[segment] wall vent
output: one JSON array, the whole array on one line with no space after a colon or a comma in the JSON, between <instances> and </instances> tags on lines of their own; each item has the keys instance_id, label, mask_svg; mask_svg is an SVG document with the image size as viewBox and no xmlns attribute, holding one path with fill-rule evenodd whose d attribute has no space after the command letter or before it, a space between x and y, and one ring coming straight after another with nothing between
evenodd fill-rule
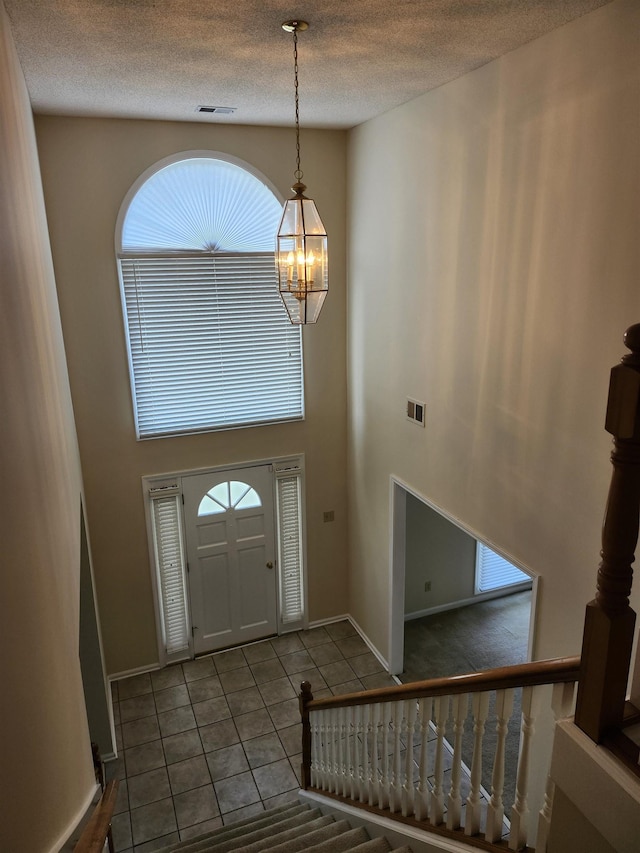
<instances>
[{"instance_id":1,"label":"wall vent","mask_svg":"<svg viewBox=\"0 0 640 853\"><path fill-rule=\"evenodd\" d=\"M196 110L197 112L206 113L213 113L219 115L230 115L236 112L237 108L220 106L215 106L199 105Z\"/></svg>"},{"instance_id":2,"label":"wall vent","mask_svg":"<svg viewBox=\"0 0 640 853\"><path fill-rule=\"evenodd\" d=\"M408 420L419 425L420 426L425 427L425 413L426 403L411 398L407 398L406 415Z\"/></svg>"}]
</instances>

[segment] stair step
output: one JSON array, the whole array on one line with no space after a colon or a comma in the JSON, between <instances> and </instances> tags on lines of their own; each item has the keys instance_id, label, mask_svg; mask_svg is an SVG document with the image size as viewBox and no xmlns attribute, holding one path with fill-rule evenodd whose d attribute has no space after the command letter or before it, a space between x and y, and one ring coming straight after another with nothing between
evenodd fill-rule
<instances>
[{"instance_id":1,"label":"stair step","mask_svg":"<svg viewBox=\"0 0 640 853\"><path fill-rule=\"evenodd\" d=\"M347 853L356 846L370 840L367 831L363 826L355 829L350 829L342 833L335 838L326 841L307 849L306 853Z\"/></svg>"},{"instance_id":2,"label":"stair step","mask_svg":"<svg viewBox=\"0 0 640 853\"><path fill-rule=\"evenodd\" d=\"M411 848L404 846L392 851L389 842L383 837L371 839L365 827L352 828L346 819L336 819L334 814L322 815L321 811L306 804L289 803L252 817L215 830L199 837L164 848L160 853L242 853L340 853L411 853Z\"/></svg>"},{"instance_id":3,"label":"stair step","mask_svg":"<svg viewBox=\"0 0 640 853\"><path fill-rule=\"evenodd\" d=\"M388 853L391 851L391 847L388 841L383 837L379 837L367 841L352 848L351 853Z\"/></svg>"},{"instance_id":4,"label":"stair step","mask_svg":"<svg viewBox=\"0 0 640 853\"><path fill-rule=\"evenodd\" d=\"M294 840L285 842L273 848L269 848L269 853L308 853L309 849L314 849L322 843L333 839L349 830L349 823L345 820L336 821L333 818L333 822L319 830L300 836Z\"/></svg>"},{"instance_id":5,"label":"stair step","mask_svg":"<svg viewBox=\"0 0 640 853\"><path fill-rule=\"evenodd\" d=\"M226 842L231 842L230 850L238 850L238 839L250 833L267 829L267 834L273 831L273 827L282 821L293 820L301 816L305 820L310 813L312 821L322 813L317 809L311 810L307 804L293 804L289 803L266 811L258 816L249 817L212 831L196 838L177 843L162 849L159 853L199 853L223 849Z\"/></svg>"},{"instance_id":6,"label":"stair step","mask_svg":"<svg viewBox=\"0 0 640 853\"><path fill-rule=\"evenodd\" d=\"M259 838L247 835L242 838L243 843L242 848L243 853L258 853L280 849L285 851L294 850L306 850L310 845L300 847L296 846L300 838L306 839L309 832L313 833L320 833L320 837L336 825L335 818L331 815L318 817L312 821L305 822L291 827L279 823L270 828L271 831L264 834ZM211 848L212 853L230 853L238 848L226 847L220 850L217 845Z\"/></svg>"}]
</instances>

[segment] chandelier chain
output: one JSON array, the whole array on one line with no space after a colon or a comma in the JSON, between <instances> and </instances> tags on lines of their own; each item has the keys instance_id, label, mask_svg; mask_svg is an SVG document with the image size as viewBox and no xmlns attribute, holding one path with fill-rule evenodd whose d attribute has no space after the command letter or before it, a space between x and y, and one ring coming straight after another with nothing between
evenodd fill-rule
<instances>
[{"instance_id":1,"label":"chandelier chain","mask_svg":"<svg viewBox=\"0 0 640 853\"><path fill-rule=\"evenodd\" d=\"M294 176L299 183L303 176L300 166L301 161L300 156L300 139L299 116L299 98L298 75L298 49L297 26L293 28L294 43L294 70L295 92L295 113L296 135L296 169Z\"/></svg>"}]
</instances>

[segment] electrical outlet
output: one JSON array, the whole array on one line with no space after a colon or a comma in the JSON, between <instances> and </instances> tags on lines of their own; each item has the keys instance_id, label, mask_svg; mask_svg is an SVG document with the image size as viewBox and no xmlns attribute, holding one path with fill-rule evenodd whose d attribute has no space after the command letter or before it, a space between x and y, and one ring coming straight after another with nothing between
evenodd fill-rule
<instances>
[{"instance_id":1,"label":"electrical outlet","mask_svg":"<svg viewBox=\"0 0 640 853\"><path fill-rule=\"evenodd\" d=\"M424 587L424 591L426 592L430 592L431 590L431 581L429 580L427 581L425 581Z\"/></svg>"},{"instance_id":2,"label":"electrical outlet","mask_svg":"<svg viewBox=\"0 0 640 853\"><path fill-rule=\"evenodd\" d=\"M331 511L325 511L323 514L323 519L325 523L334 521L334 512L333 510Z\"/></svg>"}]
</instances>

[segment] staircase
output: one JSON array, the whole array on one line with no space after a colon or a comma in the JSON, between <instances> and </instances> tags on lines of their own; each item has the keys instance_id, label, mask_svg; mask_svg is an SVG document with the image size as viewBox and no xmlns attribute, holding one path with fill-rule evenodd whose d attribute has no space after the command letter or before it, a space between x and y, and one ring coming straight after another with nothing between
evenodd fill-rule
<instances>
[{"instance_id":1,"label":"staircase","mask_svg":"<svg viewBox=\"0 0 640 853\"><path fill-rule=\"evenodd\" d=\"M288 804L266 811L258 817L253 817L213 831L205 835L164 848L161 853L235 853L258 853L265 850L271 853L344 853L389 853L411 853L411 848L407 846L393 849L385 838L371 839L364 826L353 830L346 819L336 820L333 815L323 815L319 809L313 809L305 804Z\"/></svg>"}]
</instances>

